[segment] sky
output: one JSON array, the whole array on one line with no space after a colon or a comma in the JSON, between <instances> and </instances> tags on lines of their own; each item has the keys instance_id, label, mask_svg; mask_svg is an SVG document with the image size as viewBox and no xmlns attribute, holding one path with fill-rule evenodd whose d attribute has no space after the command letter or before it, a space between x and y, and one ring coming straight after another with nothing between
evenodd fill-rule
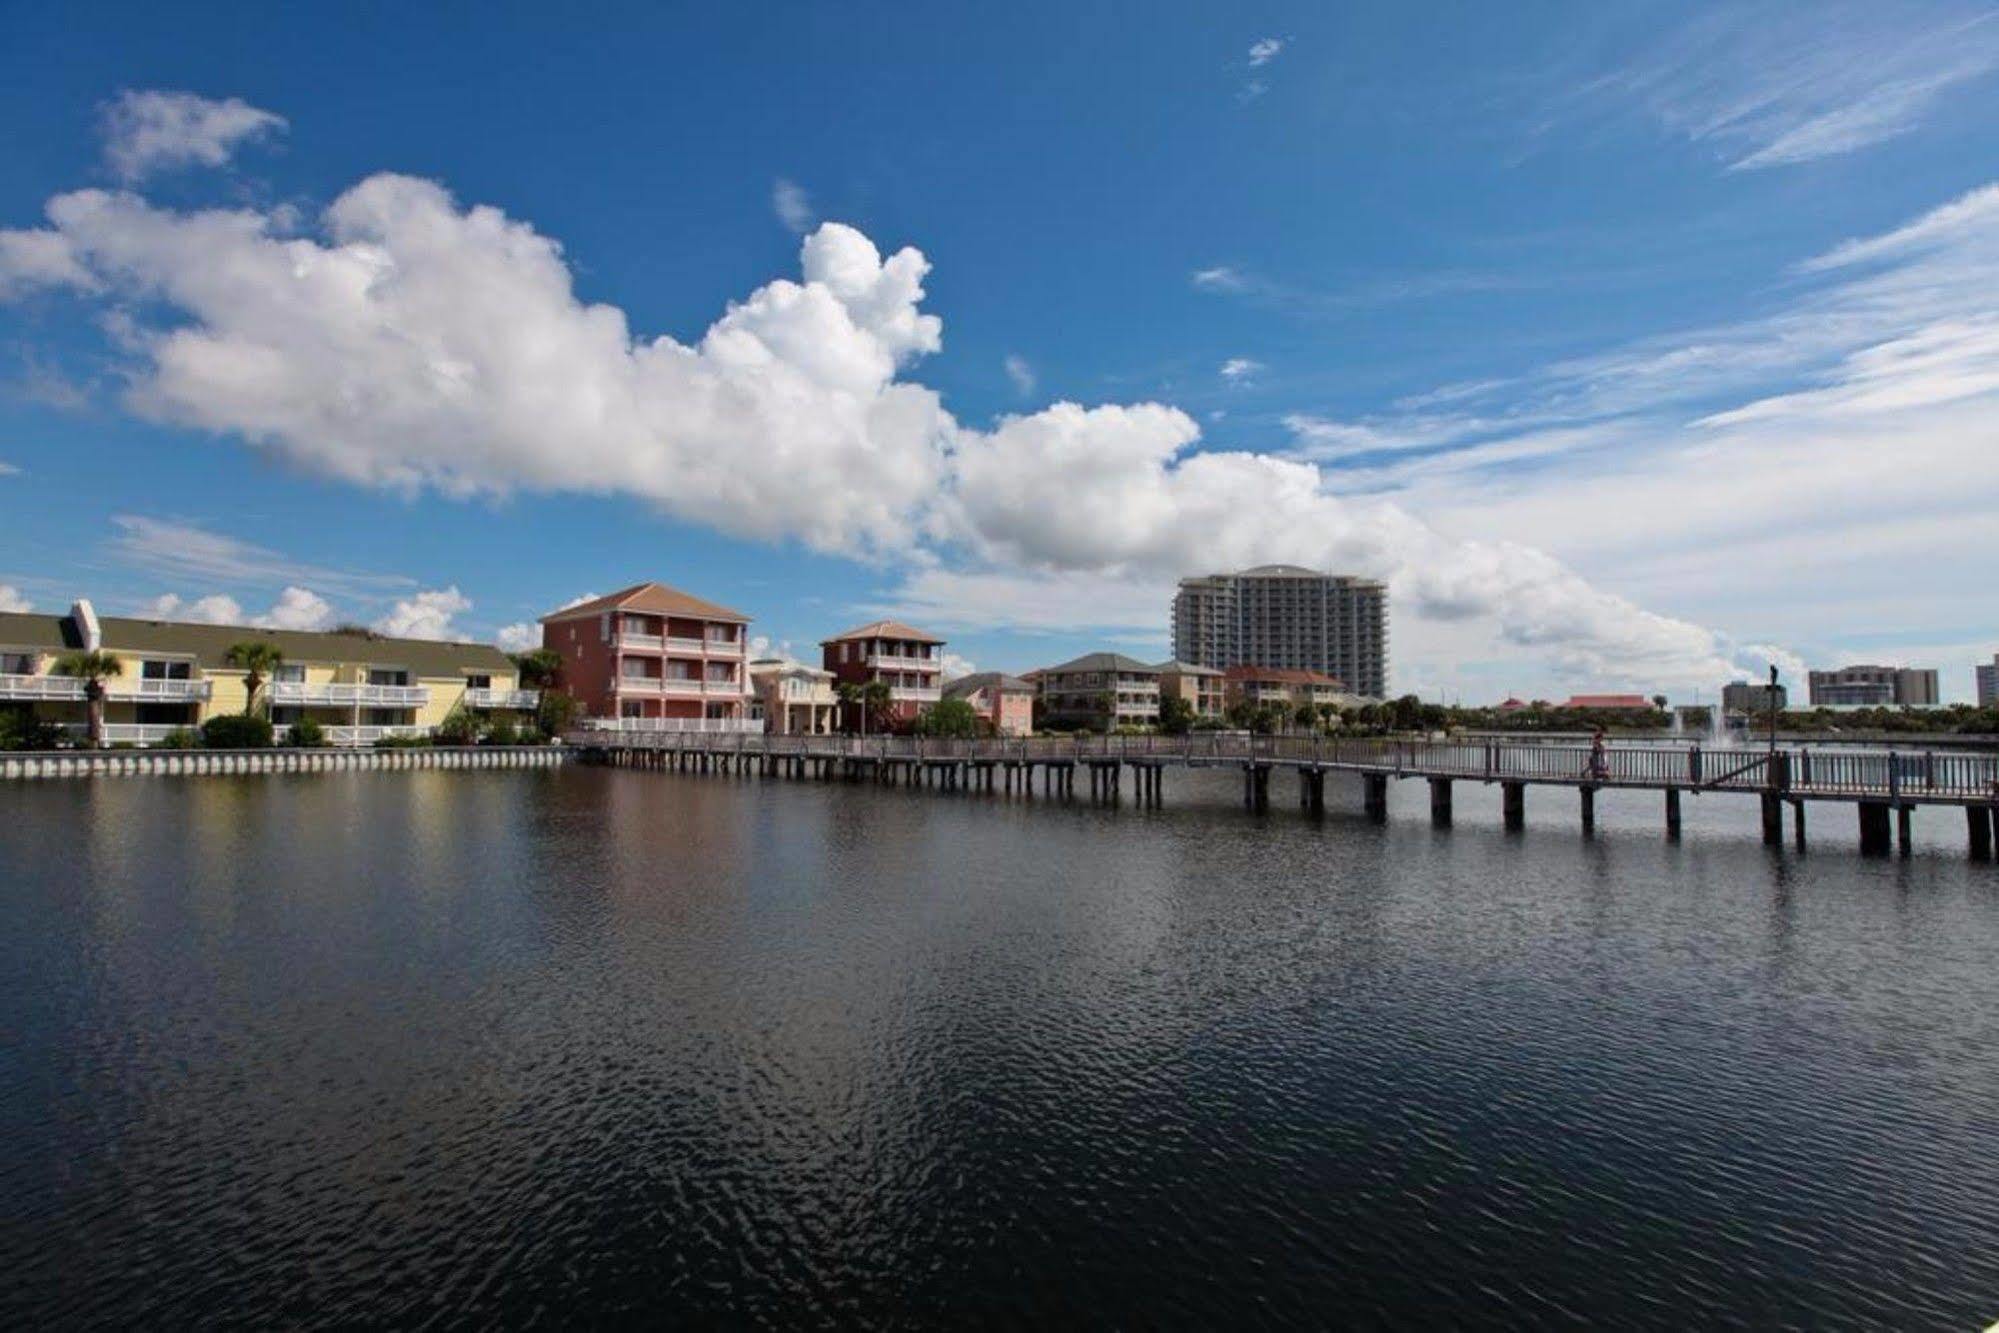
<instances>
[{"instance_id":1,"label":"sky","mask_svg":"<svg viewBox=\"0 0 1999 1333\"><path fill-rule=\"evenodd\" d=\"M529 643L536 617L576 599L653 578L744 611L769 651L814 658L821 637L890 614L948 637L954 668L1024 670L1100 648L1163 658L1178 577L1280 561L1389 580L1392 690L1469 703L1615 689L1710 701L1726 680L1862 660L1939 667L1946 699L1969 698L1973 664L1999 653L1999 157L1999 10L1960 4L1271 6L1162 3L980 6L203 6L0 6L0 608L58 611L86 595L104 612Z\"/></svg>"}]
</instances>

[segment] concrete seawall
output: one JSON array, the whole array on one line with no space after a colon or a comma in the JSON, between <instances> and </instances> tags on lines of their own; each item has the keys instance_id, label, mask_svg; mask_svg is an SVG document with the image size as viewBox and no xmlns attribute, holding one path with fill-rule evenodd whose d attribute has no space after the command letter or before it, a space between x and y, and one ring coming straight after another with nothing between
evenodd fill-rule
<instances>
[{"instance_id":1,"label":"concrete seawall","mask_svg":"<svg viewBox=\"0 0 1999 1333\"><path fill-rule=\"evenodd\" d=\"M476 747L433 746L374 750L370 749L144 750L0 752L0 779L70 778L100 776L182 776L240 774L313 773L368 770L549 768L571 762L575 752L568 746Z\"/></svg>"}]
</instances>

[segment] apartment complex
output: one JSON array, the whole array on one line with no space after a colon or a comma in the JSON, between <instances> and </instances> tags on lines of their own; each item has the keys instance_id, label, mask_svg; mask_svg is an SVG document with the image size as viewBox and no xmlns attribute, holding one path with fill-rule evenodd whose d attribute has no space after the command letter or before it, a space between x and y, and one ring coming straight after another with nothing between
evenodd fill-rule
<instances>
[{"instance_id":1,"label":"apartment complex","mask_svg":"<svg viewBox=\"0 0 1999 1333\"><path fill-rule=\"evenodd\" d=\"M1788 705L1788 692L1784 685L1737 681L1725 685L1722 691L1721 702L1724 714L1742 714L1765 715L1772 711L1782 712Z\"/></svg>"},{"instance_id":2,"label":"apartment complex","mask_svg":"<svg viewBox=\"0 0 1999 1333\"><path fill-rule=\"evenodd\" d=\"M267 643L283 656L255 700L279 730L307 717L321 724L333 744L370 744L386 737L427 734L458 708L478 713L524 714L536 708L537 692L519 689L515 665L501 650L487 645L388 638L368 631L308 632L98 616L88 600L78 600L66 615L0 614L0 707L21 708L82 738L88 729L84 682L52 672L65 652L99 650L118 658L123 671L105 682L105 738L110 744L152 744L178 728L197 727L214 716L246 712L246 671L227 660L232 646L247 642Z\"/></svg>"},{"instance_id":3,"label":"apartment complex","mask_svg":"<svg viewBox=\"0 0 1999 1333\"><path fill-rule=\"evenodd\" d=\"M1295 668L1242 665L1229 668L1223 673L1228 704L1244 702L1256 705L1274 705L1293 708L1302 704L1321 706L1356 702L1342 681L1320 672Z\"/></svg>"},{"instance_id":4,"label":"apartment complex","mask_svg":"<svg viewBox=\"0 0 1999 1333\"><path fill-rule=\"evenodd\" d=\"M942 698L941 678L945 640L902 623L885 619L862 625L822 641L822 666L833 675L836 683L863 687L878 683L888 688L887 709L876 714L895 729L909 726L926 709ZM842 705L842 721L847 730L861 730L861 705Z\"/></svg>"},{"instance_id":5,"label":"apartment complex","mask_svg":"<svg viewBox=\"0 0 1999 1333\"><path fill-rule=\"evenodd\" d=\"M1120 726L1150 726L1158 724L1161 669L1117 653L1099 651L1041 671L1038 686L1045 721L1055 725L1093 727L1108 730Z\"/></svg>"},{"instance_id":6,"label":"apartment complex","mask_svg":"<svg viewBox=\"0 0 1999 1333\"><path fill-rule=\"evenodd\" d=\"M1225 713L1227 704L1225 675L1222 670L1177 660L1171 660L1158 666L1161 698L1180 698L1192 707L1195 718L1219 718Z\"/></svg>"},{"instance_id":7,"label":"apartment complex","mask_svg":"<svg viewBox=\"0 0 1999 1333\"><path fill-rule=\"evenodd\" d=\"M997 672L983 672L960 677L943 686L944 697L965 700L998 737L1014 737L1031 735L1033 728L1033 704L1037 687L1027 680Z\"/></svg>"},{"instance_id":8,"label":"apartment complex","mask_svg":"<svg viewBox=\"0 0 1999 1333\"><path fill-rule=\"evenodd\" d=\"M1992 663L1975 665L1975 696L1978 706L1985 708L1999 707L1999 654L1995 654Z\"/></svg>"},{"instance_id":9,"label":"apartment complex","mask_svg":"<svg viewBox=\"0 0 1999 1333\"><path fill-rule=\"evenodd\" d=\"M646 582L541 617L543 646L561 656L563 682L587 716L665 730L749 730L749 683L746 670L747 616L656 582Z\"/></svg>"},{"instance_id":10,"label":"apartment complex","mask_svg":"<svg viewBox=\"0 0 1999 1333\"><path fill-rule=\"evenodd\" d=\"M1372 580L1329 574L1293 566L1275 565L1181 580L1171 616L1175 659L1219 669L1248 665L1312 671L1344 680L1356 693L1373 698L1386 697L1388 676L1388 622L1386 585Z\"/></svg>"},{"instance_id":11,"label":"apartment complex","mask_svg":"<svg viewBox=\"0 0 1999 1333\"><path fill-rule=\"evenodd\" d=\"M1809 673L1809 692L1811 705L1824 707L1887 706L1923 707L1936 705L1940 700L1939 677L1937 670L1861 664L1824 671L1814 670Z\"/></svg>"},{"instance_id":12,"label":"apartment complex","mask_svg":"<svg viewBox=\"0 0 1999 1333\"><path fill-rule=\"evenodd\" d=\"M820 735L833 733L837 725L838 701L831 672L794 661L764 658L749 665L753 708L768 733L778 735Z\"/></svg>"}]
</instances>

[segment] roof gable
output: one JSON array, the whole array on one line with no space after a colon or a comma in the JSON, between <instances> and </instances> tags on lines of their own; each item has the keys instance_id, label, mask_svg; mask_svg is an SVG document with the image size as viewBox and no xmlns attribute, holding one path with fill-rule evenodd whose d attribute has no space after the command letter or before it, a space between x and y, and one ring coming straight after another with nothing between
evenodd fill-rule
<instances>
[{"instance_id":1,"label":"roof gable","mask_svg":"<svg viewBox=\"0 0 1999 1333\"><path fill-rule=\"evenodd\" d=\"M614 610L735 622L747 624L751 618L747 615L657 582L645 582L571 606L559 609L540 617L541 623L591 616Z\"/></svg>"},{"instance_id":2,"label":"roof gable","mask_svg":"<svg viewBox=\"0 0 1999 1333\"><path fill-rule=\"evenodd\" d=\"M892 619L882 619L856 627L822 640L822 644L845 641L873 639L879 638L938 644L947 642L941 638Z\"/></svg>"}]
</instances>

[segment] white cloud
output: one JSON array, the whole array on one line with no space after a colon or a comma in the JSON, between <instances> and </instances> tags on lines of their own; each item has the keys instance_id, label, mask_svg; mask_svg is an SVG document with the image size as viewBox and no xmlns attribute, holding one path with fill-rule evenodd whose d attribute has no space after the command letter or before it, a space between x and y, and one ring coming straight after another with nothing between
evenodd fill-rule
<instances>
[{"instance_id":1,"label":"white cloud","mask_svg":"<svg viewBox=\"0 0 1999 1333\"><path fill-rule=\"evenodd\" d=\"M1245 82L1239 90L1236 96L1238 102L1244 104L1257 100L1268 92L1268 84L1262 79L1252 79Z\"/></svg>"},{"instance_id":2,"label":"white cloud","mask_svg":"<svg viewBox=\"0 0 1999 1333\"><path fill-rule=\"evenodd\" d=\"M941 660L941 679L947 682L977 673L978 668L975 662L957 653L947 650Z\"/></svg>"},{"instance_id":3,"label":"white cloud","mask_svg":"<svg viewBox=\"0 0 1999 1333\"><path fill-rule=\"evenodd\" d=\"M795 233L802 235L811 230L816 217L808 192L800 185L787 179L780 178L774 182L771 199L773 210L785 227Z\"/></svg>"},{"instance_id":4,"label":"white cloud","mask_svg":"<svg viewBox=\"0 0 1999 1333\"><path fill-rule=\"evenodd\" d=\"M0 301L17 299L34 288L74 288L89 291L98 289L99 284L78 258L68 238L53 230L0 230Z\"/></svg>"},{"instance_id":5,"label":"white cloud","mask_svg":"<svg viewBox=\"0 0 1999 1333\"><path fill-rule=\"evenodd\" d=\"M235 598L222 594L207 595L190 602L173 593L161 594L141 606L138 613L141 618L192 623L248 626L281 630L308 631L327 629L333 622L333 609L329 603L308 589L287 585L267 612L250 615Z\"/></svg>"},{"instance_id":6,"label":"white cloud","mask_svg":"<svg viewBox=\"0 0 1999 1333\"><path fill-rule=\"evenodd\" d=\"M304 587L287 586L269 611L256 619L255 623L261 626L285 630L306 631L324 630L334 622L333 609L327 601Z\"/></svg>"},{"instance_id":7,"label":"white cloud","mask_svg":"<svg viewBox=\"0 0 1999 1333\"><path fill-rule=\"evenodd\" d=\"M601 594L594 592L587 592L561 603L557 610L565 610L597 599Z\"/></svg>"},{"instance_id":8,"label":"white cloud","mask_svg":"<svg viewBox=\"0 0 1999 1333\"><path fill-rule=\"evenodd\" d=\"M0 460L0 476L8 476L19 475L20 469L16 466Z\"/></svg>"},{"instance_id":9,"label":"white cloud","mask_svg":"<svg viewBox=\"0 0 1999 1333\"><path fill-rule=\"evenodd\" d=\"M125 91L103 109L103 126L107 162L121 179L132 182L156 171L194 165L213 167L226 165L239 145L283 131L288 124L283 118L234 98L216 100L185 92Z\"/></svg>"},{"instance_id":10,"label":"white cloud","mask_svg":"<svg viewBox=\"0 0 1999 1333\"><path fill-rule=\"evenodd\" d=\"M1031 365L1022 357L1016 354L1009 354L1004 358L1003 367L1016 392L1022 396L1029 396L1035 391L1037 384L1036 375Z\"/></svg>"},{"instance_id":11,"label":"white cloud","mask_svg":"<svg viewBox=\"0 0 1999 1333\"><path fill-rule=\"evenodd\" d=\"M1254 42L1250 47L1248 53L1248 63L1253 67L1262 66L1276 57L1285 46L1284 40L1276 37L1265 37Z\"/></svg>"},{"instance_id":12,"label":"white cloud","mask_svg":"<svg viewBox=\"0 0 1999 1333\"><path fill-rule=\"evenodd\" d=\"M194 524L121 513L111 519L117 532L111 543L112 553L123 561L146 569L149 573L177 577L205 583L231 583L270 587L292 584L312 584L349 596L378 597L391 590L409 587L414 581L404 577L339 570L294 561L276 552L227 535L210 532Z\"/></svg>"},{"instance_id":13,"label":"white cloud","mask_svg":"<svg viewBox=\"0 0 1999 1333\"><path fill-rule=\"evenodd\" d=\"M388 612L373 623L373 629L389 637L439 641L464 641L466 637L454 622L454 617L472 609L473 603L454 586L442 589L420 591L411 597L398 600Z\"/></svg>"},{"instance_id":14,"label":"white cloud","mask_svg":"<svg viewBox=\"0 0 1999 1333\"><path fill-rule=\"evenodd\" d=\"M495 636L494 644L504 651L512 653L523 652L540 647L542 642L540 625L523 622L516 622L499 628Z\"/></svg>"},{"instance_id":15,"label":"white cloud","mask_svg":"<svg viewBox=\"0 0 1999 1333\"><path fill-rule=\"evenodd\" d=\"M1999 219L1999 184L1989 184L1970 191L1909 224L1876 237L1851 239L1800 266L1804 272L1817 272L1925 252L1992 232Z\"/></svg>"},{"instance_id":16,"label":"white cloud","mask_svg":"<svg viewBox=\"0 0 1999 1333\"><path fill-rule=\"evenodd\" d=\"M33 603L13 585L0 584L0 613L27 613L33 611Z\"/></svg>"},{"instance_id":17,"label":"white cloud","mask_svg":"<svg viewBox=\"0 0 1999 1333\"><path fill-rule=\"evenodd\" d=\"M139 618L174 622L225 625L242 625L246 623L245 612L234 598L219 594L208 595L189 603L176 594L162 594L140 608Z\"/></svg>"},{"instance_id":18,"label":"white cloud","mask_svg":"<svg viewBox=\"0 0 1999 1333\"><path fill-rule=\"evenodd\" d=\"M1221 365L1218 372L1223 380L1232 385L1240 385L1248 382L1264 369L1263 363L1244 357L1235 357L1227 359Z\"/></svg>"},{"instance_id":19,"label":"white cloud","mask_svg":"<svg viewBox=\"0 0 1999 1333\"><path fill-rule=\"evenodd\" d=\"M1214 291L1239 292L1248 286L1247 281L1239 271L1227 264L1193 271L1189 280L1196 288Z\"/></svg>"}]
</instances>

